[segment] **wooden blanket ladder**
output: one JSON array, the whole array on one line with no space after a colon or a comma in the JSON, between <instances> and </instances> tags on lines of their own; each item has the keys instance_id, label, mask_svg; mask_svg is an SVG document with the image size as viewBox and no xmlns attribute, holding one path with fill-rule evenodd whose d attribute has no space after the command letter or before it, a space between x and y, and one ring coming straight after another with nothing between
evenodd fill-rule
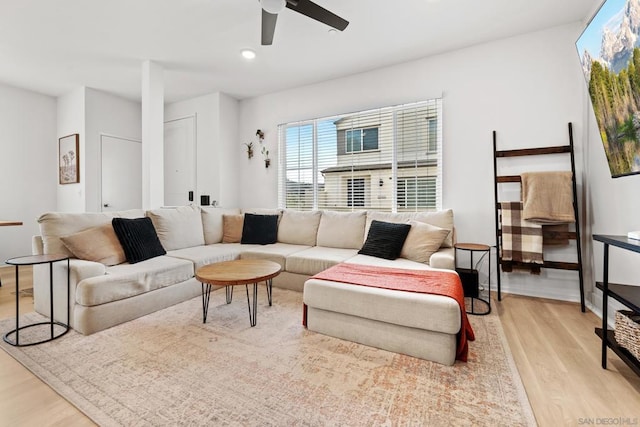
<instances>
[{"instance_id":1,"label":"wooden blanket ladder","mask_svg":"<svg viewBox=\"0 0 640 427\"><path fill-rule=\"evenodd\" d=\"M497 135L494 129L493 134L494 170L494 187L496 244L498 265L497 278L498 300L501 301L501 274L503 263L501 256L502 235L500 221L500 204L498 200L498 185L504 183L521 183L521 175L498 175L498 159L537 155L558 154L565 153L570 154L573 196L573 207L575 219L575 230L561 233L554 233L555 237L576 240L577 262L569 262L545 261L538 267L577 271L579 276L579 283L581 311L585 313L585 304L581 246L577 192L572 123L568 123L569 145L534 148L507 150L497 150ZM513 266L527 268L533 266L530 264L509 261ZM545 232L544 237L548 237Z\"/></svg>"}]
</instances>

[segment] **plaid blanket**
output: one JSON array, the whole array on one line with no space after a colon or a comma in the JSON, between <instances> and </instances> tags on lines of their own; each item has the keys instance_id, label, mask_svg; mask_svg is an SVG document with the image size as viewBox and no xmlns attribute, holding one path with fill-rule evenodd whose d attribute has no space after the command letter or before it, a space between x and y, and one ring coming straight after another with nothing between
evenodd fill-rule
<instances>
[{"instance_id":1,"label":"plaid blanket","mask_svg":"<svg viewBox=\"0 0 640 427\"><path fill-rule=\"evenodd\" d=\"M542 225L525 220L522 218L523 202L500 202L501 216L501 228L502 234L501 257L502 261L514 261L533 264L543 264L543 242Z\"/></svg>"}]
</instances>

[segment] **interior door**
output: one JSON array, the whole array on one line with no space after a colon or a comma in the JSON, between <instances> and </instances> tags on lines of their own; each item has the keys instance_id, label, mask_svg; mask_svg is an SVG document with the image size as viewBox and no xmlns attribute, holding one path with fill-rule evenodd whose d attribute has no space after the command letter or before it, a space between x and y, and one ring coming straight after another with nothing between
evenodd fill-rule
<instances>
[{"instance_id":1,"label":"interior door","mask_svg":"<svg viewBox=\"0 0 640 427\"><path fill-rule=\"evenodd\" d=\"M196 189L196 116L189 116L184 118L168 121L164 123L164 200L166 206L175 206L188 205L193 199Z\"/></svg>"},{"instance_id":2,"label":"interior door","mask_svg":"<svg viewBox=\"0 0 640 427\"><path fill-rule=\"evenodd\" d=\"M101 210L105 212L142 208L142 150L140 141L115 136L101 135Z\"/></svg>"}]
</instances>

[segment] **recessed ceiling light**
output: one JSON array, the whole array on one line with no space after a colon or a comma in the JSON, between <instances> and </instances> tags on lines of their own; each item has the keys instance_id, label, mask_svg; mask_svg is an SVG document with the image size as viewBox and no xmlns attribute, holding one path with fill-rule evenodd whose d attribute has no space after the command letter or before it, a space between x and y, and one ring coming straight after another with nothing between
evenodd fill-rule
<instances>
[{"instance_id":1,"label":"recessed ceiling light","mask_svg":"<svg viewBox=\"0 0 640 427\"><path fill-rule=\"evenodd\" d=\"M338 30L334 28L330 28L328 31L328 32L330 35L334 35L337 34Z\"/></svg>"},{"instance_id":2,"label":"recessed ceiling light","mask_svg":"<svg viewBox=\"0 0 640 427\"><path fill-rule=\"evenodd\" d=\"M253 50L249 49L244 49L241 51L241 55L246 59L250 60L255 58L256 56L256 54Z\"/></svg>"}]
</instances>

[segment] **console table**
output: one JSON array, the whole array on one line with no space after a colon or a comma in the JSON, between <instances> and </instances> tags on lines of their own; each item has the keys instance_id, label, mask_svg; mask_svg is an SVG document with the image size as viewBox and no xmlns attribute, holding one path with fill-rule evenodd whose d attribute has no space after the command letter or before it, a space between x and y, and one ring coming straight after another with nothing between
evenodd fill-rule
<instances>
[{"instance_id":1,"label":"console table","mask_svg":"<svg viewBox=\"0 0 640 427\"><path fill-rule=\"evenodd\" d=\"M604 243L604 254L603 277L602 282L596 282L597 288L602 290L602 328L596 328L595 332L602 340L602 368L606 370L607 360L607 347L611 348L617 356L626 363L636 374L640 375L640 361L634 357L625 349L619 346L615 338L613 331L608 329L607 325L608 311L608 298L610 297L618 301L636 312L640 312L640 286L609 283L608 273L609 269L609 246L613 246L634 252L640 253L640 240L630 239L625 236L607 235L593 235L594 240Z\"/></svg>"},{"instance_id":2,"label":"console table","mask_svg":"<svg viewBox=\"0 0 640 427\"><path fill-rule=\"evenodd\" d=\"M0 226L20 226L24 224L20 221L16 221L0 220ZM2 286L2 282L0 278L0 287Z\"/></svg>"}]
</instances>

